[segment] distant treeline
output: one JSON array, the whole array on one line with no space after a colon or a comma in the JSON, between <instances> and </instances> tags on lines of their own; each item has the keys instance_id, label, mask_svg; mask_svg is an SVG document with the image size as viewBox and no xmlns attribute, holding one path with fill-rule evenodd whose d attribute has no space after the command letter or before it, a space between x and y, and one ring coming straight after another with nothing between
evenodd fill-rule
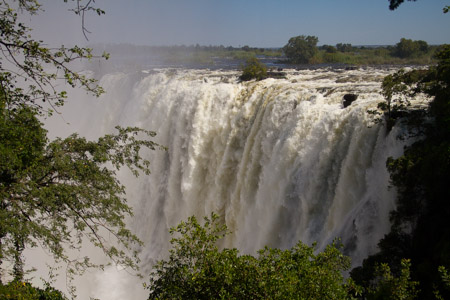
<instances>
[{"instance_id":1,"label":"distant treeline","mask_svg":"<svg viewBox=\"0 0 450 300\"><path fill-rule=\"evenodd\" d=\"M148 46L125 44L114 44L112 45L95 45L92 47L98 50L102 49L111 54L111 59L122 57L150 57L166 63L182 63L205 64L213 64L216 59L225 59L246 61L250 58L259 57L282 58L283 54L282 49L272 48L259 48L247 46L240 47L224 46L210 46L192 45L188 46L184 45L170 46Z\"/></svg>"},{"instance_id":2,"label":"distant treeline","mask_svg":"<svg viewBox=\"0 0 450 300\"><path fill-rule=\"evenodd\" d=\"M241 47L225 46L184 45L170 46L149 46L125 44L105 45L99 45L93 46L97 49L101 48L110 53L112 58L117 57L156 57L161 61L168 63L190 63L213 64L216 59L245 60L252 58L270 58L275 59L282 63L309 65L326 64L371 65L425 65L433 63L433 54L441 47L436 45L428 45L425 41L402 38L397 44L386 46L354 46L348 43L339 43L335 45L327 45L317 46L318 38L314 36L298 36L290 39L288 43L282 48L265 48L245 46Z\"/></svg>"},{"instance_id":3,"label":"distant treeline","mask_svg":"<svg viewBox=\"0 0 450 300\"><path fill-rule=\"evenodd\" d=\"M397 44L386 46L353 46L350 44L339 43L334 46L329 45L325 45L318 47L319 52L309 61L312 63L339 63L360 65L363 64L375 65L380 64L428 64L433 63L433 54L441 47L434 45L428 45L427 42L420 40L414 40L402 38Z\"/></svg>"},{"instance_id":4,"label":"distant treeline","mask_svg":"<svg viewBox=\"0 0 450 300\"><path fill-rule=\"evenodd\" d=\"M304 36L302 35L290 38L287 44L281 49L288 62L294 64L325 64L333 63L357 65L369 65L392 64L398 65L413 64L428 64L433 63L433 55L440 46L430 46L424 41L420 40L416 41L409 39L402 38L398 43L392 46L353 46L347 43L339 43L334 46L330 45L317 46L318 38L314 36Z\"/></svg>"},{"instance_id":5,"label":"distant treeline","mask_svg":"<svg viewBox=\"0 0 450 300\"><path fill-rule=\"evenodd\" d=\"M116 53L121 54L130 54L130 52L135 54L139 54L152 52L154 53L172 51L179 52L196 52L200 51L211 52L217 52L226 51L230 52L237 51L241 51L259 53L265 53L269 55L273 55L278 56L282 55L281 48L271 48L251 47L247 45L242 47L238 47L219 45L220 46L212 45L184 45L162 46L134 45L132 44L99 44L93 46L96 48L103 48L112 50Z\"/></svg>"}]
</instances>

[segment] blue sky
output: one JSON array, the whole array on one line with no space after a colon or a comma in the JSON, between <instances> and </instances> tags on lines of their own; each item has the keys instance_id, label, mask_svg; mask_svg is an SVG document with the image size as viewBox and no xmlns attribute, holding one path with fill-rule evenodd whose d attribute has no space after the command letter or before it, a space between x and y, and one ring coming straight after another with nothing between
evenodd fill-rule
<instances>
[{"instance_id":1,"label":"blue sky","mask_svg":"<svg viewBox=\"0 0 450 300\"><path fill-rule=\"evenodd\" d=\"M319 44L350 43L354 45L381 45L397 43L402 37L426 41L430 44L450 43L450 13L443 15L442 8L446 5L450 5L450 1L438 0L419 0L415 2L406 2L393 12L388 9L388 0L96 0L96 5L105 10L107 15L99 17L93 14L87 17L86 24L91 33L88 40L93 43L128 43L144 45L210 45L268 47L281 47L286 44L289 38L298 35L314 35L319 37ZM63 4L61 0L43 0L43 7L46 11L39 16L30 18L38 36L56 43L86 43L81 32L79 18L66 11L70 4Z\"/></svg>"}]
</instances>

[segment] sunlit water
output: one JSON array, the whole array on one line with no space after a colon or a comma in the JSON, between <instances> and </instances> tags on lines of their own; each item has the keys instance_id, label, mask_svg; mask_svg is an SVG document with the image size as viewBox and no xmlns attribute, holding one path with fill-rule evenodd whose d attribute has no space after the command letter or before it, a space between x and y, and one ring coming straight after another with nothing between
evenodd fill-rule
<instances>
[{"instance_id":1,"label":"sunlit water","mask_svg":"<svg viewBox=\"0 0 450 300\"><path fill-rule=\"evenodd\" d=\"M232 232L223 246L236 247L245 253L252 253L266 245L283 248L291 247L299 240L309 244L317 242L319 250L337 237L341 238L346 253L352 257L353 265L357 265L369 254L375 252L377 242L389 229L388 213L394 208L395 191L388 189L389 177L385 165L387 157L401 155L404 143L396 138L400 129L394 128L388 135L383 125L374 125L366 112L383 99L379 93L382 78L393 71L374 69L344 70L325 69L296 71L286 69L287 79L268 79L258 82L238 83L238 71L169 69L159 69L146 72L106 74L99 81L108 92L98 100L89 99L84 93L74 94L63 112L64 119L58 116L49 121L51 135L63 135L75 131L91 139L112 131L115 125L137 126L158 132L155 141L168 147L168 152L156 151L144 154L150 159L152 175L135 178L124 171L119 175L127 187L129 202L136 214L128 223L146 245L141 249L142 273L148 274L155 260L165 256L169 247L168 229L191 215L204 216L216 211ZM140 286L141 280L109 267L105 272L96 271L79 280L78 287L80 294L105 299L145 299L148 293ZM350 106L343 109L342 100L345 93L356 93L359 98Z\"/></svg>"}]
</instances>

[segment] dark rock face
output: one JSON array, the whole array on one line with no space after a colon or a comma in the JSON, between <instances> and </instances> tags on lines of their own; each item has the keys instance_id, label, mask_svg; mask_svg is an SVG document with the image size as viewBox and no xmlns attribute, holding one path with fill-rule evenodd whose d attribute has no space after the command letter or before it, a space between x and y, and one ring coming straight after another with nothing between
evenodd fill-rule
<instances>
[{"instance_id":1,"label":"dark rock face","mask_svg":"<svg viewBox=\"0 0 450 300\"><path fill-rule=\"evenodd\" d=\"M345 94L343 98L343 104L344 108L348 107L353 102L358 99L358 95L354 94Z\"/></svg>"},{"instance_id":2,"label":"dark rock face","mask_svg":"<svg viewBox=\"0 0 450 300\"><path fill-rule=\"evenodd\" d=\"M277 79L284 79L286 78L286 74L287 73L278 71L276 72L272 71L268 71L267 73L267 77Z\"/></svg>"}]
</instances>

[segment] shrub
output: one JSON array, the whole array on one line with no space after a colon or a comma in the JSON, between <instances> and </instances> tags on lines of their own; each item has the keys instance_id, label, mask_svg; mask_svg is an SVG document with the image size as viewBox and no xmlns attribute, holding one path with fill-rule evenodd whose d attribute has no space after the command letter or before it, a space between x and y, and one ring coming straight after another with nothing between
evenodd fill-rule
<instances>
[{"instance_id":1,"label":"shrub","mask_svg":"<svg viewBox=\"0 0 450 300\"><path fill-rule=\"evenodd\" d=\"M290 249L286 250L274 249L266 247L258 252L257 256L245 255L240 255L238 249L218 249L216 242L228 234L226 226L219 224L219 217L213 213L210 218L204 218L204 225L200 225L195 217L190 217L187 222L183 222L169 232L176 236L171 240L172 248L169 258L158 262L151 275L149 299L331 299L350 299L349 292L354 287L352 281L345 282L342 273L350 267L350 259L342 254L334 244L327 247L324 251L317 254L314 246L310 247L300 242Z\"/></svg>"},{"instance_id":2,"label":"shrub","mask_svg":"<svg viewBox=\"0 0 450 300\"><path fill-rule=\"evenodd\" d=\"M67 300L67 298L59 291L49 286L45 287L44 289L33 287L30 283L18 281L13 281L5 285L0 285L0 299L11 300Z\"/></svg>"},{"instance_id":3,"label":"shrub","mask_svg":"<svg viewBox=\"0 0 450 300\"><path fill-rule=\"evenodd\" d=\"M414 40L402 38L399 43L397 43L394 49L394 55L401 58L407 58L415 56L417 56L425 54L428 50L429 49L428 44L424 41L419 40L417 41L412 41Z\"/></svg>"},{"instance_id":4,"label":"shrub","mask_svg":"<svg viewBox=\"0 0 450 300\"><path fill-rule=\"evenodd\" d=\"M287 44L283 47L283 51L291 63L298 64L305 64L310 62L310 61L315 55L318 51L317 46L318 38L314 36L304 36L303 35L299 36L290 38Z\"/></svg>"},{"instance_id":5,"label":"shrub","mask_svg":"<svg viewBox=\"0 0 450 300\"><path fill-rule=\"evenodd\" d=\"M267 67L256 58L252 58L248 59L244 68L243 69L242 75L239 77L241 81L248 81L253 79L260 80L267 78Z\"/></svg>"},{"instance_id":6,"label":"shrub","mask_svg":"<svg viewBox=\"0 0 450 300\"><path fill-rule=\"evenodd\" d=\"M336 47L338 51L343 52L352 52L353 50L353 48L351 44L338 43L337 45L336 43Z\"/></svg>"}]
</instances>

